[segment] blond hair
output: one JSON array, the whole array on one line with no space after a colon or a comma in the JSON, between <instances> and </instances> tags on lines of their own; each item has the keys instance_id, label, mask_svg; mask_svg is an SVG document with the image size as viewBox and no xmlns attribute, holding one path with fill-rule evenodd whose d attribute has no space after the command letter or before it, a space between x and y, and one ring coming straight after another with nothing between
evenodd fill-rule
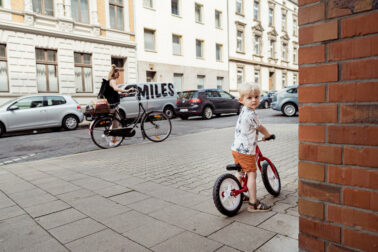
<instances>
[{"instance_id":1,"label":"blond hair","mask_svg":"<svg viewBox=\"0 0 378 252\"><path fill-rule=\"evenodd\" d=\"M242 98L245 96L249 95L251 93L256 94L254 93L258 93L259 96L261 92L260 89L260 88L257 84L251 83L243 83L238 87L238 91L241 99Z\"/></svg>"},{"instance_id":2,"label":"blond hair","mask_svg":"<svg viewBox=\"0 0 378 252\"><path fill-rule=\"evenodd\" d=\"M114 74L118 72L119 72L119 70L116 66L115 64L112 64L110 72L108 74L108 80L110 80L114 78Z\"/></svg>"}]
</instances>

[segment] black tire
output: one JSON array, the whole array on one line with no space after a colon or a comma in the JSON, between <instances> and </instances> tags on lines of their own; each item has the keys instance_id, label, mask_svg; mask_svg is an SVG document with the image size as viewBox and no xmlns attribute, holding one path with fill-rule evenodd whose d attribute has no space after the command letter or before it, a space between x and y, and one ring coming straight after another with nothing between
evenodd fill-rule
<instances>
[{"instance_id":1,"label":"black tire","mask_svg":"<svg viewBox=\"0 0 378 252\"><path fill-rule=\"evenodd\" d=\"M0 138L5 132L5 127L0 121Z\"/></svg>"},{"instance_id":2,"label":"black tire","mask_svg":"<svg viewBox=\"0 0 378 252\"><path fill-rule=\"evenodd\" d=\"M297 111L298 110L296 105L293 103L287 103L283 105L282 109L282 113L286 116L291 117L295 115Z\"/></svg>"},{"instance_id":3,"label":"black tire","mask_svg":"<svg viewBox=\"0 0 378 252\"><path fill-rule=\"evenodd\" d=\"M79 123L79 122L78 118L74 115L66 115L63 119L62 123L62 127L67 130L74 130L78 127Z\"/></svg>"},{"instance_id":4,"label":"black tire","mask_svg":"<svg viewBox=\"0 0 378 252\"><path fill-rule=\"evenodd\" d=\"M170 120L168 116L164 113L158 112L150 112L144 116L141 123L141 127L142 133L145 137L151 141L156 142L161 142L168 138L171 133L172 127L171 121Z\"/></svg>"},{"instance_id":5,"label":"black tire","mask_svg":"<svg viewBox=\"0 0 378 252\"><path fill-rule=\"evenodd\" d=\"M104 117L102 118L96 118L91 124L90 129L90 133L92 141L99 147L103 149L113 148L116 147L120 146L124 139L124 137L118 136L112 139L117 141L115 142L111 142L112 138L113 137L109 136L107 132L110 130L114 120L117 122L120 127L125 127L124 123L116 118L108 117Z\"/></svg>"},{"instance_id":6,"label":"black tire","mask_svg":"<svg viewBox=\"0 0 378 252\"><path fill-rule=\"evenodd\" d=\"M202 114L202 118L207 120L212 118L213 116L213 110L210 106L206 106L203 111Z\"/></svg>"},{"instance_id":7,"label":"black tire","mask_svg":"<svg viewBox=\"0 0 378 252\"><path fill-rule=\"evenodd\" d=\"M188 116L180 115L179 117L183 120L187 120L188 118Z\"/></svg>"},{"instance_id":8,"label":"black tire","mask_svg":"<svg viewBox=\"0 0 378 252\"><path fill-rule=\"evenodd\" d=\"M239 195L235 197L233 196L229 196L232 201L227 203L231 203L231 206L226 206L225 204L227 200L223 201L222 200L225 196L225 190L226 182L229 182L231 187L233 185L232 189L238 190L242 189L240 183L237 178L233 175L228 173L220 176L216 181L213 188L213 200L216 207L221 213L227 216L231 217L237 214L241 207L242 203L242 194L239 194ZM235 200L237 201L233 202L231 202Z\"/></svg>"},{"instance_id":9,"label":"black tire","mask_svg":"<svg viewBox=\"0 0 378 252\"><path fill-rule=\"evenodd\" d=\"M239 105L237 112L237 115L239 115L243 107L243 105Z\"/></svg>"},{"instance_id":10,"label":"black tire","mask_svg":"<svg viewBox=\"0 0 378 252\"><path fill-rule=\"evenodd\" d=\"M263 182L265 187L270 194L276 197L280 194L281 186L280 178L277 170L273 163L271 166L267 161L264 161L262 165L262 169L261 173Z\"/></svg>"},{"instance_id":11,"label":"black tire","mask_svg":"<svg viewBox=\"0 0 378 252\"><path fill-rule=\"evenodd\" d=\"M175 115L173 107L169 106L166 106L163 111L168 117L170 119L174 118Z\"/></svg>"}]
</instances>

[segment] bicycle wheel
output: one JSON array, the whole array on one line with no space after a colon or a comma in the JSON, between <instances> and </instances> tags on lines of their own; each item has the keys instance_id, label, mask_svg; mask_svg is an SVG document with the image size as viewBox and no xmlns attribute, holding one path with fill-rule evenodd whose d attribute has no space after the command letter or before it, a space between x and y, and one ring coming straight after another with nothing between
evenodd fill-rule
<instances>
[{"instance_id":1,"label":"bicycle wheel","mask_svg":"<svg viewBox=\"0 0 378 252\"><path fill-rule=\"evenodd\" d=\"M124 139L124 137L120 136L110 136L109 133L110 130L115 128L124 127L123 122L116 118L108 117L104 117L106 118L98 118L91 124L90 131L91 138L94 143L99 147L104 149L117 147L121 144ZM114 124L115 126L112 125Z\"/></svg>"},{"instance_id":2,"label":"bicycle wheel","mask_svg":"<svg viewBox=\"0 0 378 252\"><path fill-rule=\"evenodd\" d=\"M161 142L168 138L171 132L172 126L171 122L167 115L161 112L150 112L142 119L141 128L142 132L147 139L154 142Z\"/></svg>"},{"instance_id":3,"label":"bicycle wheel","mask_svg":"<svg viewBox=\"0 0 378 252\"><path fill-rule=\"evenodd\" d=\"M238 180L234 175L230 174L223 174L217 179L214 185L213 190L213 200L216 207L221 213L225 215L230 217L236 215L240 209L242 204L242 194L238 194L236 197L231 195L232 190L240 190L241 188L240 182Z\"/></svg>"},{"instance_id":4,"label":"bicycle wheel","mask_svg":"<svg viewBox=\"0 0 378 252\"><path fill-rule=\"evenodd\" d=\"M263 182L265 187L270 194L274 196L278 196L280 194L281 186L280 178L277 170L274 164L264 161L262 165L262 168L261 173Z\"/></svg>"}]
</instances>

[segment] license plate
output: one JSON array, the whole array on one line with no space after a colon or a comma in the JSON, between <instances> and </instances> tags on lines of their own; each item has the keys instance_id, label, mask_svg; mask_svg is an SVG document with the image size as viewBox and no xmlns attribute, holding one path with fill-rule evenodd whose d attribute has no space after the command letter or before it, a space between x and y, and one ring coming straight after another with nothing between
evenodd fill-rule
<instances>
[{"instance_id":1,"label":"license plate","mask_svg":"<svg viewBox=\"0 0 378 252\"><path fill-rule=\"evenodd\" d=\"M180 109L180 112L188 112L188 109Z\"/></svg>"}]
</instances>

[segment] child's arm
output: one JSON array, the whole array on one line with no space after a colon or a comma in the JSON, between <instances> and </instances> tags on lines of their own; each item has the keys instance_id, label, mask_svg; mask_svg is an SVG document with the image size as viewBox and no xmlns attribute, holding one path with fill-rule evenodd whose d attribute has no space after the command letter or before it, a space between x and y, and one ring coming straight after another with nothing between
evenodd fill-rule
<instances>
[{"instance_id":1,"label":"child's arm","mask_svg":"<svg viewBox=\"0 0 378 252\"><path fill-rule=\"evenodd\" d=\"M265 142L265 139L271 136L271 135L266 128L262 125L261 125L256 129L264 135L263 139Z\"/></svg>"}]
</instances>

